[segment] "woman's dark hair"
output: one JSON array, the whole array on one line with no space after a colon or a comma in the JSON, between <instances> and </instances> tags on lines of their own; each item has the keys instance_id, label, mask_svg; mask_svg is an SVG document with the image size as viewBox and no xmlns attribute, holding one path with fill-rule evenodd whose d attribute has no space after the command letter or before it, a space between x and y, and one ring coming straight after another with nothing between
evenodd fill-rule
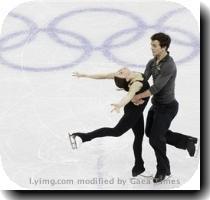
<instances>
[{"instance_id":1,"label":"woman's dark hair","mask_svg":"<svg viewBox=\"0 0 210 200\"><path fill-rule=\"evenodd\" d=\"M120 78L115 76L114 79L115 83L117 87L122 88L127 91L129 90L128 84L130 83L128 82L127 82L125 78Z\"/></svg>"},{"instance_id":2,"label":"woman's dark hair","mask_svg":"<svg viewBox=\"0 0 210 200\"><path fill-rule=\"evenodd\" d=\"M166 51L169 47L171 42L171 40L170 36L164 33L160 33L162 32L158 33L157 33L151 36L151 40L155 41L153 40L158 40L160 44L161 48L166 47Z\"/></svg>"}]
</instances>

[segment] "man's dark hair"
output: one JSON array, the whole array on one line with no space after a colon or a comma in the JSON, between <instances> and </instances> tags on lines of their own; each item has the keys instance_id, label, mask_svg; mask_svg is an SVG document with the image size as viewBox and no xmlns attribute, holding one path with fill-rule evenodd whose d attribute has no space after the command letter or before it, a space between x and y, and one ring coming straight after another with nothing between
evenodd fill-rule
<instances>
[{"instance_id":1,"label":"man's dark hair","mask_svg":"<svg viewBox=\"0 0 210 200\"><path fill-rule=\"evenodd\" d=\"M166 47L166 51L169 47L171 42L171 40L170 36L164 33L160 33L162 32L158 33L157 33L151 36L151 40L155 41L153 40L158 40L160 44L161 48Z\"/></svg>"}]
</instances>

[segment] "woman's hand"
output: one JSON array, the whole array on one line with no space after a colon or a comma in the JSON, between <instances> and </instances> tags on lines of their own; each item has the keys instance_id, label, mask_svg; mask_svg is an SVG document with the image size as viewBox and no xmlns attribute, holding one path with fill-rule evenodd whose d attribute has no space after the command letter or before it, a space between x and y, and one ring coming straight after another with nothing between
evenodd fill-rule
<instances>
[{"instance_id":1,"label":"woman's hand","mask_svg":"<svg viewBox=\"0 0 210 200\"><path fill-rule=\"evenodd\" d=\"M80 77L85 77L85 75L78 72L74 72L73 71L72 76L75 76L79 78Z\"/></svg>"},{"instance_id":2,"label":"woman's hand","mask_svg":"<svg viewBox=\"0 0 210 200\"><path fill-rule=\"evenodd\" d=\"M111 111L111 112L116 111L118 113L120 113L120 108L122 107L118 104L112 104L110 105L114 107Z\"/></svg>"}]
</instances>

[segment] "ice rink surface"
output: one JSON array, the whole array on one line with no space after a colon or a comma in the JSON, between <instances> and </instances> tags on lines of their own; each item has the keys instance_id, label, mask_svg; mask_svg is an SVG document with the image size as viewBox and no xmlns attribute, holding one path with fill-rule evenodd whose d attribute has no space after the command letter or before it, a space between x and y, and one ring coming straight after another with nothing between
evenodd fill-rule
<instances>
[{"instance_id":1,"label":"ice rink surface","mask_svg":"<svg viewBox=\"0 0 210 200\"><path fill-rule=\"evenodd\" d=\"M81 131L86 132L102 127L113 127L124 113L111 113L111 103L116 103L126 93L117 90L112 80L103 80L79 79L72 76L72 72L98 73L115 71L120 68L126 66L133 70L143 72L146 64L152 57L150 46L150 37L153 33L162 31L168 33L172 39L170 53L177 63L176 97L179 102L179 111L171 126L172 130L200 138L200 83L199 32L197 23L190 12L185 8L178 4L162 1L156 2L99 3L94 2L57 3L31 2L23 4L11 11L4 22L0 39L0 89L2 94L0 98L0 146L1 162L8 177L19 186L30 189L60 189L71 190L75 189L112 190L160 190L177 188L189 181L196 169L200 158L198 150L194 158L190 157L186 151L167 146L167 153L171 166L172 177L161 184L154 185L151 180L139 177L132 179L131 172L134 162L132 146L134 137L131 130L117 138L108 137L94 140L84 144L76 151L71 150L67 132ZM154 175L156 171L156 157L145 135L143 145L143 155L146 169ZM144 113L146 118L148 110L151 104L149 103Z\"/></svg>"}]
</instances>

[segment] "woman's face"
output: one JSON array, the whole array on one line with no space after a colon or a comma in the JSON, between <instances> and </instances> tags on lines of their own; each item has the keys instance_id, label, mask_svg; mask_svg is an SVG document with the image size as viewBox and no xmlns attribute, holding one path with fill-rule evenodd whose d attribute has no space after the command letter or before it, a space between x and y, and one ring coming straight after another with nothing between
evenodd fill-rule
<instances>
[{"instance_id":1,"label":"woman's face","mask_svg":"<svg viewBox=\"0 0 210 200\"><path fill-rule=\"evenodd\" d=\"M128 76L129 76L131 71L127 68L121 68L121 69L117 71L116 76L120 78L128 78Z\"/></svg>"}]
</instances>

